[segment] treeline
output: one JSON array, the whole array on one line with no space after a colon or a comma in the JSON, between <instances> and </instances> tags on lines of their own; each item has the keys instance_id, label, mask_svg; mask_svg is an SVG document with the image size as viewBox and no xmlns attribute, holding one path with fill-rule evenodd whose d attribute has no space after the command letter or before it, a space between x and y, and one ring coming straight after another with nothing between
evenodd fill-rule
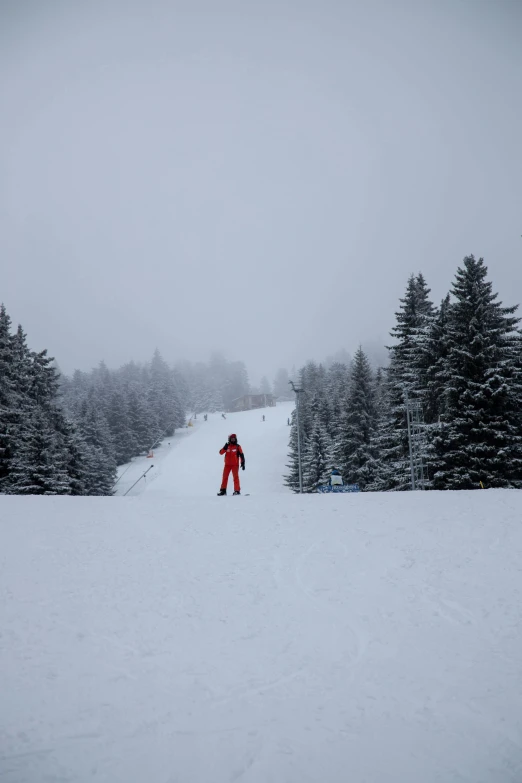
<instances>
[{"instance_id":1,"label":"treeline","mask_svg":"<svg viewBox=\"0 0 522 783\"><path fill-rule=\"evenodd\" d=\"M102 362L90 372L76 371L71 378L61 377L61 402L70 419L77 423L82 432L87 433L112 463L119 465L129 462L133 457L146 453L163 437L172 437L176 428L184 426L189 400L188 388L184 378L167 364L157 350L151 361L143 364L131 362L116 370L111 370Z\"/></svg>"},{"instance_id":2,"label":"treeline","mask_svg":"<svg viewBox=\"0 0 522 783\"><path fill-rule=\"evenodd\" d=\"M304 491L311 492L327 480L332 467L338 467L347 483L357 483L366 491L406 490L411 487L405 398L420 402L424 421L419 445L427 472L426 489L470 489L482 487L522 487L522 339L515 307L503 307L492 289L483 260L468 256L458 270L450 292L437 307L430 299L430 291L422 274L410 277L391 334L395 342L389 348L389 365L374 372L363 350L359 349L350 367L339 363L326 369L311 362L300 371L300 384L304 389L300 409ZM287 486L298 491L297 424L294 413L291 430Z\"/></svg>"},{"instance_id":3,"label":"treeline","mask_svg":"<svg viewBox=\"0 0 522 783\"><path fill-rule=\"evenodd\" d=\"M229 362L220 354L215 353L207 364L183 362L171 368L157 350L149 363L131 362L113 371L102 362L90 372L76 371L72 377L61 376L54 361L45 351L36 354L28 348L25 334L21 326L13 333L11 321L3 305L0 310L0 492L10 494L110 495L117 478L117 467L139 455L148 453L161 439L173 436L177 428L185 426L187 412L226 410L234 398L249 392L248 374L243 362Z\"/></svg>"},{"instance_id":4,"label":"treeline","mask_svg":"<svg viewBox=\"0 0 522 783\"><path fill-rule=\"evenodd\" d=\"M36 353L28 348L25 334L21 326L13 334L11 320L4 306L0 306L0 492L5 494L84 495L102 495L110 493L116 474L116 465L111 452L106 453L99 445L94 425L84 419L75 424L65 415L60 402L60 378L52 358L44 351Z\"/></svg>"},{"instance_id":5,"label":"treeline","mask_svg":"<svg viewBox=\"0 0 522 783\"><path fill-rule=\"evenodd\" d=\"M224 411L229 409L233 400L246 394L250 391L249 379L245 364L241 361L227 361L221 353L214 352L207 363L202 362L192 363L187 361L179 362L175 365L175 370L184 380L186 384L188 409L194 413Z\"/></svg>"}]
</instances>

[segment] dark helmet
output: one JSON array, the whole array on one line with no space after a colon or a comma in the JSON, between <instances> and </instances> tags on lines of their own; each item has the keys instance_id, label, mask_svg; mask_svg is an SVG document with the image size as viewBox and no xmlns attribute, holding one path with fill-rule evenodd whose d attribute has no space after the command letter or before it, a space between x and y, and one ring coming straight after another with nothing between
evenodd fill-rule
<instances>
[{"instance_id":1,"label":"dark helmet","mask_svg":"<svg viewBox=\"0 0 522 783\"><path fill-rule=\"evenodd\" d=\"M230 434L228 437L228 441L231 442L233 441L237 443L237 435L235 434Z\"/></svg>"}]
</instances>

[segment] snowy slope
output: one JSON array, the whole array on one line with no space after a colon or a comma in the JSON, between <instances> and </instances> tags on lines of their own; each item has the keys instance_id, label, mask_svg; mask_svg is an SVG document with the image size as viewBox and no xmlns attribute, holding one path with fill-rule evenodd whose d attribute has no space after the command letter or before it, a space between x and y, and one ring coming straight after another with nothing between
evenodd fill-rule
<instances>
[{"instance_id":1,"label":"snowy slope","mask_svg":"<svg viewBox=\"0 0 522 783\"><path fill-rule=\"evenodd\" d=\"M159 474L137 498L0 498L0 780L4 783L232 783L519 783L522 779L522 492L403 493L298 497L285 492L273 470L285 462L287 431L282 408L261 424L251 412L222 423L216 419L173 442ZM222 460L215 453L231 430L236 430L247 453L246 498L216 498Z\"/></svg>"},{"instance_id":2,"label":"snowy slope","mask_svg":"<svg viewBox=\"0 0 522 783\"><path fill-rule=\"evenodd\" d=\"M206 423L201 416L192 422L194 426L181 430L155 450L153 459L139 458L132 462L129 471L125 465L121 471L127 471L117 485L118 494L123 494L150 465L154 466L145 479L130 490L129 495L134 496L146 491L155 494L194 496L214 494L219 490L224 459L218 453L230 433L236 433L246 455L247 470L239 474L244 492L285 492L282 479L287 459L289 428L286 423L294 407L293 402L284 402L273 408L237 413L228 413L225 421L219 413L209 415ZM232 491L232 478L230 478L230 491Z\"/></svg>"}]
</instances>

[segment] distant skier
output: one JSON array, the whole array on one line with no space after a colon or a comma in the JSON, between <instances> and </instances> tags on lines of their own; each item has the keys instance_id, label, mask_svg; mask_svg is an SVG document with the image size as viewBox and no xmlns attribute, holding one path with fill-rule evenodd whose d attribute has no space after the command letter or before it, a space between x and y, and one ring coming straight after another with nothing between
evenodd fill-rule
<instances>
[{"instance_id":1,"label":"distant skier","mask_svg":"<svg viewBox=\"0 0 522 783\"><path fill-rule=\"evenodd\" d=\"M262 416L262 421L265 422L265 415Z\"/></svg>"},{"instance_id":2,"label":"distant skier","mask_svg":"<svg viewBox=\"0 0 522 783\"><path fill-rule=\"evenodd\" d=\"M221 414L222 418L226 420L226 416L225 413L223 413Z\"/></svg>"},{"instance_id":3,"label":"distant skier","mask_svg":"<svg viewBox=\"0 0 522 783\"><path fill-rule=\"evenodd\" d=\"M221 487L220 491L217 495L222 496L227 494L227 487L230 471L233 475L234 487L234 495L240 495L239 467L241 463L241 469L245 471L245 457L242 448L238 443L236 434L231 434L223 448L219 451L220 455L225 455L223 475Z\"/></svg>"},{"instance_id":4,"label":"distant skier","mask_svg":"<svg viewBox=\"0 0 522 783\"><path fill-rule=\"evenodd\" d=\"M287 421L287 426L290 426L290 418L288 418Z\"/></svg>"},{"instance_id":5,"label":"distant skier","mask_svg":"<svg viewBox=\"0 0 522 783\"><path fill-rule=\"evenodd\" d=\"M208 419L208 415L206 414L204 414L204 421L206 422Z\"/></svg>"}]
</instances>

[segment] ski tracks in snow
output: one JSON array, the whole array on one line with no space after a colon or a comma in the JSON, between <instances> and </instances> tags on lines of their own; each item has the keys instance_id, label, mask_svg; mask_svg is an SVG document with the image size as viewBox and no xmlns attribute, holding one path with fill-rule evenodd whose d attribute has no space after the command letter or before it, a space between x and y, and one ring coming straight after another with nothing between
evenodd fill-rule
<instances>
[{"instance_id":1,"label":"ski tracks in snow","mask_svg":"<svg viewBox=\"0 0 522 783\"><path fill-rule=\"evenodd\" d=\"M231 702L255 696L261 696L268 692L276 689L298 678L305 670L304 666L297 670L281 676L276 679L255 684L251 679L246 686L232 689L227 696L213 701L212 707L219 707Z\"/></svg>"},{"instance_id":2,"label":"ski tracks in snow","mask_svg":"<svg viewBox=\"0 0 522 783\"><path fill-rule=\"evenodd\" d=\"M348 581L348 566L347 562L348 550L346 544L340 544L336 551L320 549L325 545L324 539L317 539L298 556L293 566L294 585L308 600L308 607L313 607L313 611L317 613L317 619L312 628L322 629L323 633L325 659L331 658L336 667L342 662L342 668L350 670L353 674L356 666L361 662L368 646L368 638L356 616L354 608L342 593L323 584L313 584L305 579L304 574L306 567L314 560L325 577L325 563L333 563L335 567L334 572L338 578L341 573L344 586ZM346 646L351 647L351 653L346 655ZM340 647L343 652L339 661ZM347 640L351 637L351 643Z\"/></svg>"}]
</instances>

